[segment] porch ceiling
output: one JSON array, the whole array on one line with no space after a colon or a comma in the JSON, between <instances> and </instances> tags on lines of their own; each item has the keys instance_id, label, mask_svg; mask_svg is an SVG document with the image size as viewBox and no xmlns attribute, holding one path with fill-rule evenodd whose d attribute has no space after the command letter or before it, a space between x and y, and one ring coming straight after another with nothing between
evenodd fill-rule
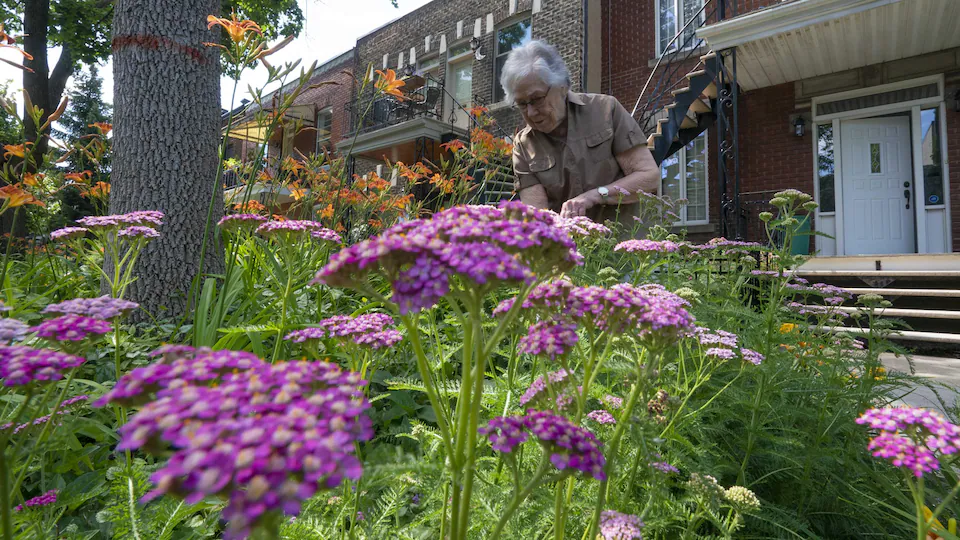
<instances>
[{"instance_id":1,"label":"porch ceiling","mask_svg":"<svg viewBox=\"0 0 960 540\"><path fill-rule=\"evenodd\" d=\"M960 46L960 32L956 31L960 13L960 0L794 0L789 2L700 28L697 33L716 51L737 47L737 75L739 84L746 90L756 89L919 55Z\"/></svg>"}]
</instances>

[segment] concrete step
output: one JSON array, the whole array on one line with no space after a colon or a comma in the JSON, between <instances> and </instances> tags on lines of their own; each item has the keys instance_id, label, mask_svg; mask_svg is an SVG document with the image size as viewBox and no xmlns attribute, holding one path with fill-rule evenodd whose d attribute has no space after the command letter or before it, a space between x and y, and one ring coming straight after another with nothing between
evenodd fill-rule
<instances>
[{"instance_id":1,"label":"concrete step","mask_svg":"<svg viewBox=\"0 0 960 540\"><path fill-rule=\"evenodd\" d=\"M889 335L891 339L918 342L957 345L960 345L960 334L945 333L937 332L926 332L902 330ZM843 327L839 326L819 326L819 330L837 333L846 333L858 335L869 335L869 329Z\"/></svg>"},{"instance_id":2,"label":"concrete step","mask_svg":"<svg viewBox=\"0 0 960 540\"><path fill-rule=\"evenodd\" d=\"M917 318L952 319L960 320L960 311L928 309L914 309L892 308L881 308L876 311L878 315L890 317ZM863 310L861 308L840 306L833 308L845 313L856 313ZM807 306L815 309L819 306Z\"/></svg>"},{"instance_id":3,"label":"concrete step","mask_svg":"<svg viewBox=\"0 0 960 540\"><path fill-rule=\"evenodd\" d=\"M855 295L872 294L877 294L886 297L897 297L901 296L914 297L939 297L960 298L960 290L946 289L923 289L901 288L867 288L845 287L845 290Z\"/></svg>"}]
</instances>

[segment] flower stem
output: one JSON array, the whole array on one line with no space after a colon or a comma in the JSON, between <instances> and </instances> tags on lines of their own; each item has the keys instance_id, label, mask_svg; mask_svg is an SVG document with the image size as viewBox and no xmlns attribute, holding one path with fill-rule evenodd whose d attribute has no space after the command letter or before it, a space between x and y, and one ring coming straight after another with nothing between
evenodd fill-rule
<instances>
[{"instance_id":1,"label":"flower stem","mask_svg":"<svg viewBox=\"0 0 960 540\"><path fill-rule=\"evenodd\" d=\"M528 484L519 492L515 490L514 495L510 503L503 513L491 535L489 540L497 540L500 536L504 528L521 503L540 485L540 481L548 470L550 463L545 455L541 460L540 465Z\"/></svg>"},{"instance_id":2,"label":"flower stem","mask_svg":"<svg viewBox=\"0 0 960 540\"><path fill-rule=\"evenodd\" d=\"M14 540L11 517L12 509L10 498L8 465L6 459L5 448L0 451L0 522L2 522L3 540Z\"/></svg>"}]
</instances>

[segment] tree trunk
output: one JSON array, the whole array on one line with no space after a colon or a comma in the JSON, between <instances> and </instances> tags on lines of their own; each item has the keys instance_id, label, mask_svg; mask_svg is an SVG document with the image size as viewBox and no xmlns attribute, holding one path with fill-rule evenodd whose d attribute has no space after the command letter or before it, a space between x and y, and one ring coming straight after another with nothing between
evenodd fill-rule
<instances>
[{"instance_id":1,"label":"tree trunk","mask_svg":"<svg viewBox=\"0 0 960 540\"><path fill-rule=\"evenodd\" d=\"M49 0L26 0L24 7L24 30L25 36L23 40L24 50L33 56L33 60L24 59L23 65L34 71L23 71L23 87L29 96L33 104L44 111L43 122L56 106L51 107L49 81L49 69L47 51L47 37L49 18ZM37 140L37 127L26 112L24 118L26 140L34 143L33 154L37 165L48 147L46 138Z\"/></svg>"},{"instance_id":2,"label":"tree trunk","mask_svg":"<svg viewBox=\"0 0 960 540\"><path fill-rule=\"evenodd\" d=\"M210 198L215 197L204 270L216 272L223 268L223 255L214 241L215 225L223 211L223 192L214 182L217 169L220 120L219 51L202 43L218 41L220 33L206 30L206 15L219 13L220 0L116 0L113 26L114 112L111 213L122 213L137 210L162 210L167 216L160 236L143 252L129 296L157 317L180 316L186 308L191 282L197 271Z\"/></svg>"}]
</instances>

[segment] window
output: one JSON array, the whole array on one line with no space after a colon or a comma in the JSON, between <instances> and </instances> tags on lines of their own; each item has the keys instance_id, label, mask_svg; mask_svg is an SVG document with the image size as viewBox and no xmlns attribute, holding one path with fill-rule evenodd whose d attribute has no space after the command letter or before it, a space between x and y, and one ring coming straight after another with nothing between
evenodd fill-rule
<instances>
[{"instance_id":1,"label":"window","mask_svg":"<svg viewBox=\"0 0 960 540\"><path fill-rule=\"evenodd\" d=\"M921 111L921 148L924 184L925 205L929 206L944 205L944 194L940 134L939 108L934 108Z\"/></svg>"},{"instance_id":2,"label":"window","mask_svg":"<svg viewBox=\"0 0 960 540\"><path fill-rule=\"evenodd\" d=\"M703 17L701 10L703 6L703 0L658 0L659 23L657 36L658 40L657 48L658 54L674 50L698 47L702 41L695 37L695 32L702 23ZM674 36L690 21L697 17L699 21L695 21L685 28L684 34L673 41Z\"/></svg>"},{"instance_id":3,"label":"window","mask_svg":"<svg viewBox=\"0 0 960 540\"><path fill-rule=\"evenodd\" d=\"M316 152L320 153L322 148L328 145L331 137L332 119L332 110L328 108L318 113L316 124Z\"/></svg>"},{"instance_id":4,"label":"window","mask_svg":"<svg viewBox=\"0 0 960 540\"><path fill-rule=\"evenodd\" d=\"M417 70L420 75L424 76L426 87L440 86L440 58L436 56L430 59L421 61Z\"/></svg>"},{"instance_id":5,"label":"window","mask_svg":"<svg viewBox=\"0 0 960 540\"><path fill-rule=\"evenodd\" d=\"M680 220L675 224L682 225L704 224L708 223L707 180L707 136L705 132L689 143L678 152L664 160L661 166L661 194L675 201L686 198L687 204L678 210Z\"/></svg>"},{"instance_id":6,"label":"window","mask_svg":"<svg viewBox=\"0 0 960 540\"><path fill-rule=\"evenodd\" d=\"M495 47L496 51L494 81L494 92L493 101L497 104L505 99L505 93L500 83L500 75L508 54L512 50L526 44L532 40L531 19L524 19L504 27L497 30Z\"/></svg>"},{"instance_id":7,"label":"window","mask_svg":"<svg viewBox=\"0 0 960 540\"><path fill-rule=\"evenodd\" d=\"M832 123L817 124L817 150L818 154L817 169L819 192L819 209L821 213L830 213L835 212L834 141L834 132Z\"/></svg>"},{"instance_id":8,"label":"window","mask_svg":"<svg viewBox=\"0 0 960 540\"><path fill-rule=\"evenodd\" d=\"M869 145L870 157L870 162L871 174L882 174L882 169L881 163L882 159L881 148L881 143L872 143Z\"/></svg>"}]
</instances>

